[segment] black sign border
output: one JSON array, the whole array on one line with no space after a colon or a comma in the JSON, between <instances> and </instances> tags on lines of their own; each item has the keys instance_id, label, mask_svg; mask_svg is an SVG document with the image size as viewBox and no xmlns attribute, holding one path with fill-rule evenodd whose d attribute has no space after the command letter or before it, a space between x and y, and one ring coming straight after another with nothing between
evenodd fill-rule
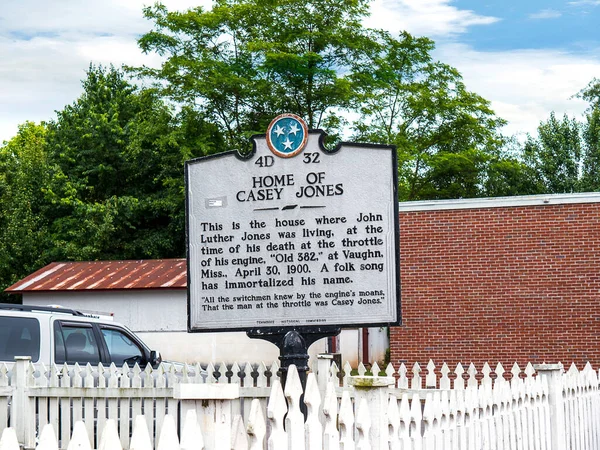
<instances>
[{"instance_id":1,"label":"black sign border","mask_svg":"<svg viewBox=\"0 0 600 450\"><path fill-rule=\"evenodd\" d=\"M186 291L187 299L187 333L233 332L257 332L262 334L277 333L293 330L318 329L325 332L343 329L350 329L367 327L394 326L402 326L401 301L400 238L398 192L398 167L396 146L380 144L348 142L341 141L332 150L325 148L324 141L327 135L323 130L309 130L309 134L319 134L319 148L323 153L332 154L336 153L344 147L367 148L390 150L392 158L391 164L393 184L393 196L396 200L394 204L394 243L396 267L396 320L389 322L374 322L345 324L262 327L258 326L244 327L229 327L197 329L191 327L191 303L190 288L192 284L190 269L189 244L189 175L188 170L191 165L211 159L233 155L242 161L249 161L256 152L256 138L266 138L266 134L256 134L251 137L252 145L252 151L242 155L235 150L194 158L184 162L185 194L185 206L186 220L185 224L187 287Z\"/></svg>"}]
</instances>

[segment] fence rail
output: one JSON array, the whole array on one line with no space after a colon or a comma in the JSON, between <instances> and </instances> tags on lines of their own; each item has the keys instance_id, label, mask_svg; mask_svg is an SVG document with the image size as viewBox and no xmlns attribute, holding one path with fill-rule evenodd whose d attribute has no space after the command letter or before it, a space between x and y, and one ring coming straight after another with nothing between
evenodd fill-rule
<instances>
[{"instance_id":1,"label":"fence rail","mask_svg":"<svg viewBox=\"0 0 600 450\"><path fill-rule=\"evenodd\" d=\"M11 371L0 365L0 450L13 450L20 443L27 449L129 449L133 450L168 449L270 449L274 450L357 449L448 450L452 449L553 450L600 450L600 403L599 376L588 363L580 372L573 364L566 373L560 365L527 366L523 371L515 364L507 374L500 364L492 371L486 364L479 373L471 365L465 373L460 365L451 373L445 364L439 370L430 362L425 377L421 377L419 367L413 367L411 375L401 365L397 371L390 365L383 372L374 364L371 377L363 365L352 375L346 364L341 371L327 359L321 359L308 378L303 400L306 406L306 421L300 406L302 387L293 366L284 391L276 378L277 365L245 365L243 370L238 367L184 367L178 372L173 366L167 370L92 367L51 367L35 366L25 359L19 359Z\"/></svg>"}]
</instances>

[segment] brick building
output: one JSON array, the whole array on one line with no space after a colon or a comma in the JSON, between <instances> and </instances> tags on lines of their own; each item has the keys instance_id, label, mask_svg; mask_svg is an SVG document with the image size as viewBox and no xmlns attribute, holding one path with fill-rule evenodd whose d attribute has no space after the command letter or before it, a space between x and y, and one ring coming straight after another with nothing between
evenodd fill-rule
<instances>
[{"instance_id":1,"label":"brick building","mask_svg":"<svg viewBox=\"0 0 600 450\"><path fill-rule=\"evenodd\" d=\"M400 235L403 326L390 329L391 361L424 364L430 359L450 364L474 362L479 368L486 361L510 366L515 362L574 362L580 367L589 360L595 368L600 366L600 193L584 194L400 203Z\"/></svg>"}]
</instances>

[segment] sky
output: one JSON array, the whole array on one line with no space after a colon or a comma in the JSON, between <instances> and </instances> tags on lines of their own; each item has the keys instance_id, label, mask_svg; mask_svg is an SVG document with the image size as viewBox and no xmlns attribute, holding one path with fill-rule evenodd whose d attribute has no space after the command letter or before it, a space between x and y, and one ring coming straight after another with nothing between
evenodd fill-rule
<instances>
[{"instance_id":1,"label":"sky","mask_svg":"<svg viewBox=\"0 0 600 450\"><path fill-rule=\"evenodd\" d=\"M468 89L488 99L497 115L509 121L503 133L523 138L528 134L535 135L537 126L553 111L560 117L564 114L581 119L587 104L574 96L595 77L600 79L600 0L374 0L365 26L386 29L394 34L405 30L417 36L427 36L436 42L435 58L456 68L462 75ZM17 131L19 123L47 121L56 117L55 112L74 101L82 92L81 82L90 63L100 64L157 65L161 60L155 55L144 55L137 47L137 39L152 28L152 23L142 17L142 7L153 2L141 0L4 0L0 14L0 142L10 139ZM210 0L162 0L169 10L181 10L196 6L210 7Z\"/></svg>"}]
</instances>

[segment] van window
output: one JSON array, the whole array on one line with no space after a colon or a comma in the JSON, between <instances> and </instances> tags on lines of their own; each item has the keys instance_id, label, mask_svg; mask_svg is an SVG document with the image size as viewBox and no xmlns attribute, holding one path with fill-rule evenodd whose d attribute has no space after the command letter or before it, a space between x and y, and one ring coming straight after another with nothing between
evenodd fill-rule
<instances>
[{"instance_id":1,"label":"van window","mask_svg":"<svg viewBox=\"0 0 600 450\"><path fill-rule=\"evenodd\" d=\"M77 363L84 364L90 363L94 365L100 363L99 351L98 347L91 324L70 324L55 322L55 362L58 364L66 363L71 364Z\"/></svg>"},{"instance_id":2,"label":"van window","mask_svg":"<svg viewBox=\"0 0 600 450\"><path fill-rule=\"evenodd\" d=\"M18 317L4 316L0 318L0 361L14 361L15 356L30 356L33 362L38 362L40 353L40 325L38 320L34 318L26 318Z\"/></svg>"}]
</instances>

